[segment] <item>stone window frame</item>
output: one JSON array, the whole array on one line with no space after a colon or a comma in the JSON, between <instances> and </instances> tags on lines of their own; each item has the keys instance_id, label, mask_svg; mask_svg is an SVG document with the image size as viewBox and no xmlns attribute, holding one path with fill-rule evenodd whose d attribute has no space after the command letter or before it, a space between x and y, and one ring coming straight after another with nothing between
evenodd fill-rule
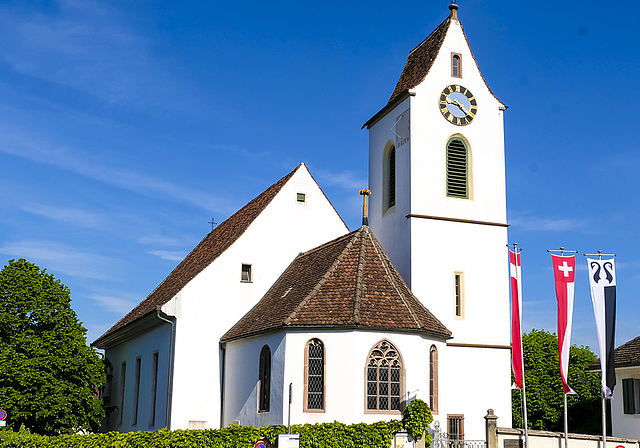
<instances>
[{"instance_id":1,"label":"stone window frame","mask_svg":"<svg viewBox=\"0 0 640 448\"><path fill-rule=\"evenodd\" d=\"M385 338L377 342L368 353L364 370L364 414L371 414L401 415L405 405L406 383L406 372L404 366L404 362L401 353L395 344ZM373 356L379 356L374 352L378 352L384 359L390 359L399 363L399 400L398 409L379 409L380 400L379 385L379 368L377 372L376 386L377 390L376 397L376 409L369 409L368 402L369 395L368 392L368 378L369 369ZM388 388L388 394L385 395L391 400L391 376L389 371ZM391 407L390 401L388 406ZM389 352L393 352L388 356ZM388 344L388 349L385 344Z\"/></svg>"},{"instance_id":2,"label":"stone window frame","mask_svg":"<svg viewBox=\"0 0 640 448\"><path fill-rule=\"evenodd\" d=\"M303 396L303 412L308 413L326 413L326 398L327 394L326 387L326 346L320 338L312 338L305 343L304 358ZM318 409L308 407L309 363L309 346L315 342L319 343L322 347L322 362L323 368L322 391L322 408Z\"/></svg>"}]
</instances>

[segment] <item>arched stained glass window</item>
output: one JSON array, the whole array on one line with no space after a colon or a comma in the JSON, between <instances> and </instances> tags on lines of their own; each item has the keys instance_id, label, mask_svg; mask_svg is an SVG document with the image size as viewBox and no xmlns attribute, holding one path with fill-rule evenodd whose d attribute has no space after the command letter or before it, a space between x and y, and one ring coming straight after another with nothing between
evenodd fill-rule
<instances>
[{"instance_id":1,"label":"arched stained glass window","mask_svg":"<svg viewBox=\"0 0 640 448\"><path fill-rule=\"evenodd\" d=\"M394 145L389 151L388 160L388 199L387 208L395 207L396 195L396 150Z\"/></svg>"},{"instance_id":2,"label":"arched stained glass window","mask_svg":"<svg viewBox=\"0 0 640 448\"><path fill-rule=\"evenodd\" d=\"M270 403L270 387L271 355L269 345L264 345L260 353L259 368L259 411L264 412L268 412Z\"/></svg>"},{"instance_id":3,"label":"arched stained glass window","mask_svg":"<svg viewBox=\"0 0 640 448\"><path fill-rule=\"evenodd\" d=\"M403 368L401 356L396 347L389 341L385 339L379 342L370 352L367 363L366 376L366 395L367 399L366 408L369 411L400 411L400 402L403 386Z\"/></svg>"},{"instance_id":4,"label":"arched stained glass window","mask_svg":"<svg viewBox=\"0 0 640 448\"><path fill-rule=\"evenodd\" d=\"M324 410L324 404L325 378L324 373L325 367L324 346L321 340L314 338L307 343L305 356L306 360L305 367L305 383L306 389L305 410Z\"/></svg>"}]
</instances>

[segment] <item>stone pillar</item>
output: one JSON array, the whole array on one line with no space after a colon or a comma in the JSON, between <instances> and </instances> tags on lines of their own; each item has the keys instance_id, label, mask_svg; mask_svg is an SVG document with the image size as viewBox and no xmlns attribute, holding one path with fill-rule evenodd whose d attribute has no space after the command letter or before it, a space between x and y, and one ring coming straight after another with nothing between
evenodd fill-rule
<instances>
[{"instance_id":1,"label":"stone pillar","mask_svg":"<svg viewBox=\"0 0 640 448\"><path fill-rule=\"evenodd\" d=\"M498 448L497 421L498 417L494 413L494 409L488 409L485 417L486 423L486 448Z\"/></svg>"}]
</instances>

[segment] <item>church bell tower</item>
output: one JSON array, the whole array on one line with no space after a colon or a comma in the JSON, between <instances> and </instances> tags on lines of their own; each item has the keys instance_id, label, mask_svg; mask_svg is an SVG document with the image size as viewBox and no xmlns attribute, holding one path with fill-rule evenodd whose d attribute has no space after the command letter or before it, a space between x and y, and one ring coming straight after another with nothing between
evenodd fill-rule
<instances>
[{"instance_id":1,"label":"church bell tower","mask_svg":"<svg viewBox=\"0 0 640 448\"><path fill-rule=\"evenodd\" d=\"M409 53L404 69L387 104L365 124L369 131L370 227L415 295L453 334L440 357L440 371L446 368L446 377L440 376L440 391L456 390L455 383L461 385L459 396L440 397L439 416L434 416L443 426L448 414L464 414L467 427L484 424L483 415L492 407L501 420L501 426L511 426L510 390L510 343L505 169L503 115L506 107L490 89L478 66L458 17L458 5L451 3L449 16L422 42ZM470 398L474 401L462 411L456 403ZM464 386L470 377L474 378L475 387Z\"/></svg>"}]
</instances>

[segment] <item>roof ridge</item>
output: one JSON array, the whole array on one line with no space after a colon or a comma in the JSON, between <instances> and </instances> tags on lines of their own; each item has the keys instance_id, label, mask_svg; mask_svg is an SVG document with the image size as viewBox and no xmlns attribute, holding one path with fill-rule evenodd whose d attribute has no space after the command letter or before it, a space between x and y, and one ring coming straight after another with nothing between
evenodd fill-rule
<instances>
[{"instance_id":1,"label":"roof ridge","mask_svg":"<svg viewBox=\"0 0 640 448\"><path fill-rule=\"evenodd\" d=\"M164 305L179 293L189 282L210 265L223 253L237 241L269 205L287 183L297 172L304 163L300 163L296 168L271 185L208 233L148 295L104 333L93 342L96 343L109 334L129 324L156 307ZM205 256L198 259L197 255L202 251ZM233 218L241 222L234 223ZM166 290L161 295L162 289Z\"/></svg>"},{"instance_id":2,"label":"roof ridge","mask_svg":"<svg viewBox=\"0 0 640 448\"><path fill-rule=\"evenodd\" d=\"M332 264L331 266L314 287L296 307L283 322L284 325L289 325L291 321L296 315L312 298L316 296L319 291L333 273L337 267L342 261L353 245L361 229L349 234L352 238ZM326 244L320 247L328 246Z\"/></svg>"},{"instance_id":3,"label":"roof ridge","mask_svg":"<svg viewBox=\"0 0 640 448\"><path fill-rule=\"evenodd\" d=\"M371 232L367 232L368 236L371 241L375 251L383 266L385 270L387 276L390 282L400 297L403 303L416 323L419 328L423 328L423 324L417 317L414 311L405 298L405 296L396 283L394 277L391 273L386 259L378 249L379 242L374 238Z\"/></svg>"},{"instance_id":4,"label":"roof ridge","mask_svg":"<svg viewBox=\"0 0 640 448\"><path fill-rule=\"evenodd\" d=\"M354 312L353 319L355 324L360 324L360 309L363 285L362 285L364 273L364 268L366 248L366 242L365 238L361 236L360 244L359 257L357 268L356 282L354 302Z\"/></svg>"},{"instance_id":5,"label":"roof ridge","mask_svg":"<svg viewBox=\"0 0 640 448\"><path fill-rule=\"evenodd\" d=\"M440 27L444 25L445 22L450 21L451 17L447 15L447 18L436 27L425 39L417 45L409 52L408 56L411 56L412 53L422 45L438 31Z\"/></svg>"}]
</instances>

